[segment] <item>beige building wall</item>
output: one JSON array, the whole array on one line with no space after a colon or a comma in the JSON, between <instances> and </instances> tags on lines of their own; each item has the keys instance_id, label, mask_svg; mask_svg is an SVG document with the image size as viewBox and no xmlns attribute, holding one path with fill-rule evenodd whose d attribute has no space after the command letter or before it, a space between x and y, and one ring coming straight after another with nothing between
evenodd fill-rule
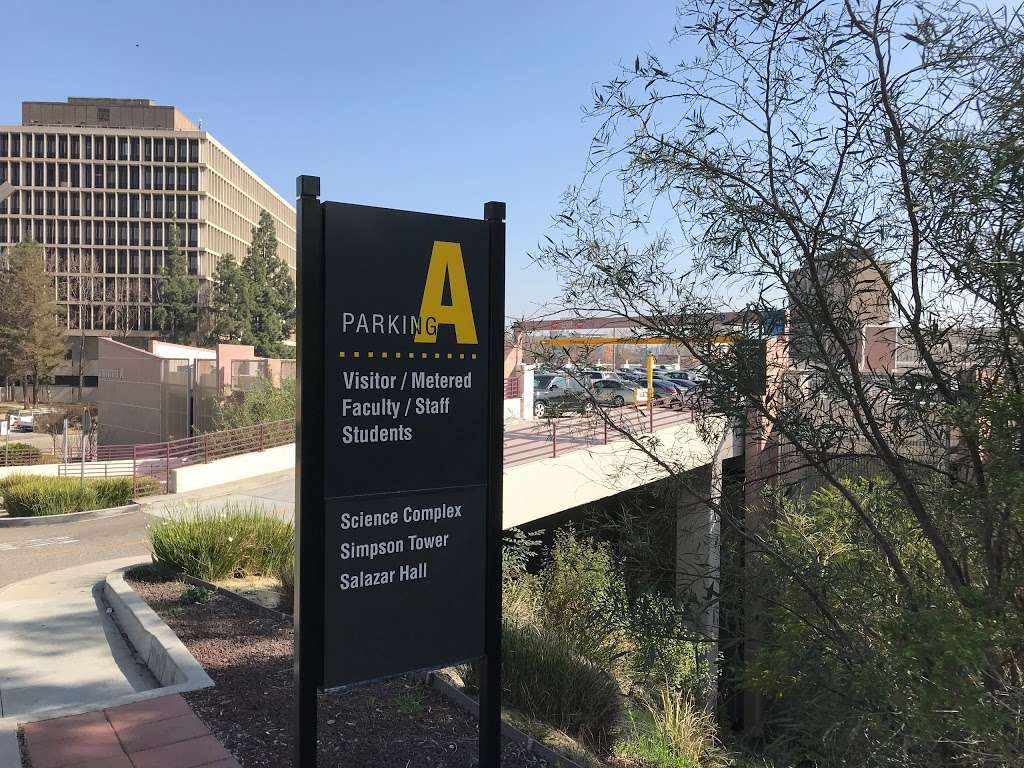
<instances>
[{"instance_id":1,"label":"beige building wall","mask_svg":"<svg viewBox=\"0 0 1024 768\"><path fill-rule=\"evenodd\" d=\"M54 279L54 296L63 309L69 334L104 335L122 339L154 335L152 308L171 226L177 224L191 272L207 284L221 254L244 257L261 210L266 209L274 219L279 243L278 255L295 271L295 211L289 204L207 132L200 130L177 109L138 99L71 99L66 103L24 102L22 126L0 126L0 183L10 181L16 191L0 205L0 255L19 241L34 240L46 246L46 267Z\"/></svg>"}]
</instances>

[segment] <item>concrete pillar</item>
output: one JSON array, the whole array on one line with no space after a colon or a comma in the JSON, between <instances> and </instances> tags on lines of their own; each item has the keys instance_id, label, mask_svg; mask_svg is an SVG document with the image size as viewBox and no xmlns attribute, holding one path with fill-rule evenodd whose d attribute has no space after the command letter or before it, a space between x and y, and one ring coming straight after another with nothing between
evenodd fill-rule
<instances>
[{"instance_id":1,"label":"concrete pillar","mask_svg":"<svg viewBox=\"0 0 1024 768\"><path fill-rule=\"evenodd\" d=\"M676 591L680 599L693 610L691 629L702 641L702 662L709 673L710 683L705 704L709 712L714 711L717 697L719 618L721 524L716 499L716 480L718 496L721 489L721 463L718 461L687 473L681 480L676 511Z\"/></svg>"},{"instance_id":2,"label":"concrete pillar","mask_svg":"<svg viewBox=\"0 0 1024 768\"><path fill-rule=\"evenodd\" d=\"M710 677L705 706L709 712L716 712L718 692L721 586L721 506L723 502L723 461L736 457L743 447L731 425L723 433L711 462L681 477L676 512L676 591L679 598L694 607L692 628L704 641L702 659Z\"/></svg>"},{"instance_id":3,"label":"concrete pillar","mask_svg":"<svg viewBox=\"0 0 1024 768\"><path fill-rule=\"evenodd\" d=\"M526 420L534 420L534 374L535 364L521 364L522 377L521 398L521 417Z\"/></svg>"}]
</instances>

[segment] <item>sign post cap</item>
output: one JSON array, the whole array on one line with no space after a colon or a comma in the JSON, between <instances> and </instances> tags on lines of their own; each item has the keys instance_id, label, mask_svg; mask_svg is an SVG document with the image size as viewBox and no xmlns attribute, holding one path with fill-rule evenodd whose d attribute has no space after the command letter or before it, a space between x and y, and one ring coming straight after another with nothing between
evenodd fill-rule
<instances>
[{"instance_id":1,"label":"sign post cap","mask_svg":"<svg viewBox=\"0 0 1024 768\"><path fill-rule=\"evenodd\" d=\"M308 175L299 175L296 181L296 193L297 197L311 196L317 198L320 194L320 177Z\"/></svg>"},{"instance_id":2,"label":"sign post cap","mask_svg":"<svg viewBox=\"0 0 1024 768\"><path fill-rule=\"evenodd\" d=\"M505 202L493 201L485 202L484 209L484 216L485 220L494 221L504 221L506 218L506 206Z\"/></svg>"}]
</instances>

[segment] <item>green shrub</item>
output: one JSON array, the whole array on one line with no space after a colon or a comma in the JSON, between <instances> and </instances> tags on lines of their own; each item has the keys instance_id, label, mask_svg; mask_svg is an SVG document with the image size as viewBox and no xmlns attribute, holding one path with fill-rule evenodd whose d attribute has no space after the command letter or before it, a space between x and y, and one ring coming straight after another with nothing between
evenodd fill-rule
<instances>
[{"instance_id":1,"label":"green shrub","mask_svg":"<svg viewBox=\"0 0 1024 768\"><path fill-rule=\"evenodd\" d=\"M160 481L156 477L150 476L136 476L134 479L134 498L137 498L158 493L161 489Z\"/></svg>"},{"instance_id":2,"label":"green shrub","mask_svg":"<svg viewBox=\"0 0 1024 768\"><path fill-rule=\"evenodd\" d=\"M135 495L135 485L133 477L119 477L117 478L107 478L90 481L97 493L99 501L103 508L123 506L129 504Z\"/></svg>"},{"instance_id":3,"label":"green shrub","mask_svg":"<svg viewBox=\"0 0 1024 768\"><path fill-rule=\"evenodd\" d=\"M78 479L24 475L19 475L14 481L5 483L3 490L4 505L10 517L27 517L55 515L104 508L93 482L88 482L82 485Z\"/></svg>"},{"instance_id":4,"label":"green shrub","mask_svg":"<svg viewBox=\"0 0 1024 768\"><path fill-rule=\"evenodd\" d=\"M270 380L262 379L250 391L235 393L218 405L216 420L219 429L230 429L295 418L296 414L296 382L292 379L284 380L280 386L274 386Z\"/></svg>"},{"instance_id":5,"label":"green shrub","mask_svg":"<svg viewBox=\"0 0 1024 768\"><path fill-rule=\"evenodd\" d=\"M726 768L734 764L730 756L718 743L714 716L699 707L687 694L682 694L670 685L664 685L655 700L647 703L645 713L631 711L629 735L616 747L616 755L653 768Z\"/></svg>"},{"instance_id":6,"label":"green shrub","mask_svg":"<svg viewBox=\"0 0 1024 768\"><path fill-rule=\"evenodd\" d=\"M16 442L6 445L0 446L0 467L13 466L26 466L41 463L42 451L37 447L29 444Z\"/></svg>"},{"instance_id":7,"label":"green shrub","mask_svg":"<svg viewBox=\"0 0 1024 768\"><path fill-rule=\"evenodd\" d=\"M182 509L168 519L150 527L150 543L154 560L188 575L209 581L216 581L239 575L274 576L279 574L284 562L294 556L294 527L258 505L246 506L228 504L218 513L203 512L196 507Z\"/></svg>"},{"instance_id":8,"label":"green shrub","mask_svg":"<svg viewBox=\"0 0 1024 768\"><path fill-rule=\"evenodd\" d=\"M4 506L11 517L43 516L123 506L129 504L136 495L132 477L87 479L83 485L78 477L47 477L35 475L19 474L0 480L0 494L4 499ZM146 478L143 488L160 487L154 479Z\"/></svg>"},{"instance_id":9,"label":"green shrub","mask_svg":"<svg viewBox=\"0 0 1024 768\"><path fill-rule=\"evenodd\" d=\"M212 592L204 587L191 585L184 589L182 593L179 597L179 603L182 605L204 605L209 602Z\"/></svg>"},{"instance_id":10,"label":"green shrub","mask_svg":"<svg viewBox=\"0 0 1024 768\"><path fill-rule=\"evenodd\" d=\"M513 619L503 621L503 688L508 702L534 717L560 729L603 752L608 750L619 727L622 715L622 697L615 679L604 669L577 654L574 645L559 634Z\"/></svg>"}]
</instances>

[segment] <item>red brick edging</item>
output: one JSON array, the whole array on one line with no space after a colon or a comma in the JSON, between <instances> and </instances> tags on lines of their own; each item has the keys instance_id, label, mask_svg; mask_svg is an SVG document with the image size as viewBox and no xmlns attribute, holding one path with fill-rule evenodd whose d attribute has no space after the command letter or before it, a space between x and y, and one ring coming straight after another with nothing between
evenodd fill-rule
<instances>
[{"instance_id":1,"label":"red brick edging","mask_svg":"<svg viewBox=\"0 0 1024 768\"><path fill-rule=\"evenodd\" d=\"M207 729L180 695L171 695L95 712L30 723L23 727L25 747L33 768L200 768L239 768L238 763Z\"/></svg>"}]
</instances>

